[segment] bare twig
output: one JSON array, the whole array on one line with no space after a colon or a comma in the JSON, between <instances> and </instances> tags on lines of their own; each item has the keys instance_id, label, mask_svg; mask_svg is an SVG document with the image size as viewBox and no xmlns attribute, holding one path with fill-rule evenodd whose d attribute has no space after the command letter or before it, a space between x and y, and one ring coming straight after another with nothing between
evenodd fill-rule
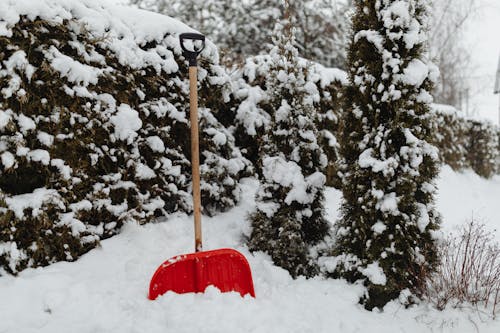
<instances>
[{"instance_id":1,"label":"bare twig","mask_svg":"<svg viewBox=\"0 0 500 333\"><path fill-rule=\"evenodd\" d=\"M472 221L462 228L458 236L449 236L443 243L440 249L441 261L435 273L429 274L421 274L422 281L419 292L423 298L434 304L440 310L450 305L455 307L468 304L478 307L482 307L486 310L491 311L491 315L495 317L497 313L497 308L500 301L500 248L491 233L487 231L483 224Z\"/></svg>"}]
</instances>

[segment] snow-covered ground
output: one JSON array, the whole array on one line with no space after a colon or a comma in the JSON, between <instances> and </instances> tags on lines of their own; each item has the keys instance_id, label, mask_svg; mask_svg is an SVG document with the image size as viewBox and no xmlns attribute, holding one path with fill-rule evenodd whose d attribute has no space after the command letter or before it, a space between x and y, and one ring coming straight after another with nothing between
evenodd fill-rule
<instances>
[{"instance_id":1,"label":"snow-covered ground","mask_svg":"<svg viewBox=\"0 0 500 333\"><path fill-rule=\"evenodd\" d=\"M500 176L497 176L491 180L487 180L479 176L470 170L459 173L455 173L449 166L443 166L437 185L439 191L437 199L437 206L442 214L444 231L453 231L456 227L461 225L474 219L476 222L483 223L491 230L500 229ZM494 234L500 243L500 230Z\"/></svg>"},{"instance_id":2,"label":"snow-covered ground","mask_svg":"<svg viewBox=\"0 0 500 333\"><path fill-rule=\"evenodd\" d=\"M0 277L0 332L18 333L31 332L259 332L483 332L500 332L500 320L493 321L471 309L449 309L440 313L425 305L405 309L395 302L388 304L382 313L366 311L356 303L363 289L338 280L291 278L286 271L274 266L267 255L260 253L250 254L243 244L243 237L250 232L245 216L252 207L256 182L248 179L245 183L243 204L229 212L212 218L204 217L203 224L205 249L228 247L236 248L247 257L252 269L257 298L242 298L236 293L222 294L210 287L204 294L188 294L180 295L169 293L152 302L146 298L149 281L157 266L166 259L177 254L193 252L192 219L187 216L171 216L166 222L142 226L128 225L120 235L102 242L102 247L92 251L74 263L58 263L45 268L24 270L18 277L6 276ZM440 174L438 204L444 220L443 225L445 232L470 219L472 213L493 228L500 224L500 176L490 180L483 180L471 172L455 173L445 166ZM340 192L329 188L327 195L328 213L332 220L337 216Z\"/></svg>"}]
</instances>

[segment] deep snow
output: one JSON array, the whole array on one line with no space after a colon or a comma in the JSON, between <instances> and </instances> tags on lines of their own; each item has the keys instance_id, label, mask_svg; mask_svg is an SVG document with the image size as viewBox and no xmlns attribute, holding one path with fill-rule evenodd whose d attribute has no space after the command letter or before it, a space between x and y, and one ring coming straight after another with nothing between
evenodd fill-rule
<instances>
[{"instance_id":1,"label":"deep snow","mask_svg":"<svg viewBox=\"0 0 500 333\"><path fill-rule=\"evenodd\" d=\"M253 180L245 180L243 204L227 213L212 218L203 217L204 249L231 247L242 252L248 259L252 270L257 298L242 298L236 293L222 294L210 286L205 294L188 294L180 295L169 293L152 302L146 298L149 280L157 266L170 256L193 251L193 234L191 217L182 215L172 216L166 222L141 226L128 224L121 234L102 242L102 247L92 251L74 263L60 262L44 268L24 270L18 277L6 276L0 277L0 332L251 332L475 332L500 332L500 320L493 321L471 309L437 311L424 304L407 310L394 301L386 306L383 313L365 311L356 301L363 291L360 286L352 286L341 280L327 280L322 278L293 280L286 271L274 266L267 255L260 253L250 254L243 244L243 236L249 234L249 227L244 215L254 206L253 196L257 183ZM444 167L440 175L438 205L444 220L444 232L469 219L473 211L489 226L493 228L500 224L499 218L500 176L486 181L471 172L455 173L448 167ZM335 219L341 194L333 189L327 189L327 203L330 220Z\"/></svg>"},{"instance_id":2,"label":"deep snow","mask_svg":"<svg viewBox=\"0 0 500 333\"><path fill-rule=\"evenodd\" d=\"M437 206L442 214L444 231L451 231L473 219L478 222L483 223L491 230L495 230L500 228L500 176L496 175L493 179L488 180L479 176L471 170L467 170L460 173L453 172L450 167L444 166L437 182L438 194ZM495 234L498 241L500 242L500 229Z\"/></svg>"}]
</instances>

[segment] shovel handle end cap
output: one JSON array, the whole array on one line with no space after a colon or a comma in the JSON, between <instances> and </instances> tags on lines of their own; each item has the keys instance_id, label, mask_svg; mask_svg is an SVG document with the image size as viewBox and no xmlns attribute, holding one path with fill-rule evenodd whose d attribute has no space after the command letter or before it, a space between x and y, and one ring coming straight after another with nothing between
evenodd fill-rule
<instances>
[{"instance_id":1,"label":"shovel handle end cap","mask_svg":"<svg viewBox=\"0 0 500 333\"><path fill-rule=\"evenodd\" d=\"M189 60L189 66L197 66L197 56L202 52L205 47L205 36L201 34L197 33L183 33L179 35L181 49L182 47L184 57ZM201 41L201 47L197 49L193 42L193 50L190 50L186 47L185 42L186 40L197 41Z\"/></svg>"}]
</instances>

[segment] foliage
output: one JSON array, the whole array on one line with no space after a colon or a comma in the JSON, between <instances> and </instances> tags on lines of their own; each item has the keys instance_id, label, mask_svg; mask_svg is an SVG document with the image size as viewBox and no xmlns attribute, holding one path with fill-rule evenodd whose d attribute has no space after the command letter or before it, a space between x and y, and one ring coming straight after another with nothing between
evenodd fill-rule
<instances>
[{"instance_id":1,"label":"foliage","mask_svg":"<svg viewBox=\"0 0 500 333\"><path fill-rule=\"evenodd\" d=\"M440 161L450 166L456 171L464 170L470 166L469 155L467 154L469 138L469 122L464 118L459 116L458 111L452 107L440 105L434 105L431 117L431 143L438 148L439 152Z\"/></svg>"},{"instance_id":2,"label":"foliage","mask_svg":"<svg viewBox=\"0 0 500 333\"><path fill-rule=\"evenodd\" d=\"M275 263L289 271L292 276L315 274L315 269L309 258L308 251L311 246L325 237L328 231L328 224L324 217L323 194L325 179L323 172L326 165L326 157L317 141L317 131L313 118L313 101L310 97L310 91L317 88L306 80L307 63L298 58L298 53L294 45L294 34L289 24L284 27L285 33L279 27L274 36L276 45L271 51L270 76L266 83L266 88L269 93L270 123L263 136L259 149L259 163L262 168L263 178L256 198L257 206L256 211L250 215L253 230L249 240L249 246L252 251L259 250L269 253Z\"/></svg>"},{"instance_id":3,"label":"foliage","mask_svg":"<svg viewBox=\"0 0 500 333\"><path fill-rule=\"evenodd\" d=\"M343 176L341 217L337 224L336 242L334 252L338 259L331 275L344 277L350 281L362 281L367 288L367 293L361 301L367 308L382 307L389 301L398 297L402 290L415 288L418 274L422 269L432 271L438 259L433 234L439 227L439 216L434 207L435 187L432 182L438 172L437 149L428 143L430 139L429 104L432 100L429 92L437 77L437 71L426 59L424 54L426 6L424 1L416 0L397 1L393 0L370 1L358 0L353 21L353 34L348 53L350 82L345 95L346 107L342 120L340 140Z\"/></svg>"},{"instance_id":4,"label":"foliage","mask_svg":"<svg viewBox=\"0 0 500 333\"><path fill-rule=\"evenodd\" d=\"M0 37L0 61L3 65L0 75L0 157L0 266L11 273L61 260L73 260L98 244L99 240L117 234L125 221L147 222L176 211L191 212L188 105L187 65L180 55L177 38L168 34L161 41L155 40L140 46L132 42L127 44L127 55L134 54L129 63L118 47L132 33L112 30L100 31L84 24L76 18L61 22L23 17L16 24L9 27L12 35ZM201 145L202 195L205 212L210 214L233 207L239 199L239 178L247 173L249 164L236 147L231 133L218 122L206 104L201 103ZM216 109L215 99L223 106L228 77L214 64L211 52L208 48L200 72L200 97L212 95L211 107ZM140 56L145 56L150 60L140 63Z\"/></svg>"},{"instance_id":5,"label":"foliage","mask_svg":"<svg viewBox=\"0 0 500 333\"><path fill-rule=\"evenodd\" d=\"M498 138L496 128L491 123L478 121L470 121L469 124L470 124L468 137L469 139L467 147L467 156L471 164L471 168L479 175L486 178L490 178L498 172L498 160L500 155Z\"/></svg>"},{"instance_id":6,"label":"foliage","mask_svg":"<svg viewBox=\"0 0 500 333\"><path fill-rule=\"evenodd\" d=\"M442 105L433 105L433 111L430 117L431 129L431 141L439 150L439 155L441 162L450 165L454 170L458 171L470 168L482 177L489 178L500 172L500 153L498 137L498 128L487 121L482 121L470 119L461 116L458 110L450 106Z\"/></svg>"},{"instance_id":7,"label":"foliage","mask_svg":"<svg viewBox=\"0 0 500 333\"><path fill-rule=\"evenodd\" d=\"M218 45L222 52L225 63L233 65L252 55L267 53L268 46L273 44L271 38L276 23L284 14L284 2L280 0L257 0L243 1L221 0L131 0L132 4L177 18L205 34ZM296 44L302 57L316 61L327 66L343 67L345 62L344 48L348 30L347 15L349 7L336 0L290 0L288 14L292 25L296 27Z\"/></svg>"},{"instance_id":8,"label":"foliage","mask_svg":"<svg viewBox=\"0 0 500 333\"><path fill-rule=\"evenodd\" d=\"M234 116L224 122L229 127L233 127L237 144L245 155L256 167L256 172L261 176L262 172L258 162L258 153L259 147L262 142L261 138L265 131L269 130L272 116L275 110L271 104L273 91L268 86L269 73L273 71L273 61L270 54L247 58L242 68L232 73L233 90L231 112L226 113ZM336 164L339 157L337 136L342 110L342 94L343 88L347 81L345 72L335 68L327 68L312 62L303 76L310 87L316 86L306 93L312 102L313 111L311 115L315 122L318 132L318 141L328 158L327 173L327 184L338 187L340 182ZM299 63L306 63L305 59L299 58Z\"/></svg>"}]
</instances>

